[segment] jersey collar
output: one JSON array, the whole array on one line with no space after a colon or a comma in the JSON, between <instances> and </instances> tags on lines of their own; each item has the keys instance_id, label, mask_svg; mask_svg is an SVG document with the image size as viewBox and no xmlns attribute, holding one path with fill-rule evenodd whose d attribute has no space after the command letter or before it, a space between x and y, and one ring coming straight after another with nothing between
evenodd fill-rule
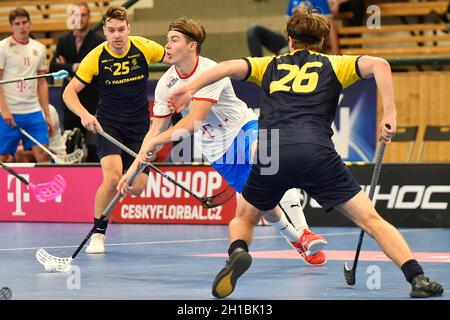
<instances>
[{"instance_id":1,"label":"jersey collar","mask_svg":"<svg viewBox=\"0 0 450 320\"><path fill-rule=\"evenodd\" d=\"M197 56L196 64L195 65L193 69L190 74L186 75L187 76L182 76L179 72L176 66L175 65L175 69L177 73L179 78L182 79L186 79L192 76L195 72L198 66L199 60L199 56Z\"/></svg>"},{"instance_id":2,"label":"jersey collar","mask_svg":"<svg viewBox=\"0 0 450 320\"><path fill-rule=\"evenodd\" d=\"M129 37L128 39L128 49L123 54L119 55L113 52L108 46L108 42L105 43L105 48L107 52L111 55L116 58L122 58L126 56L129 52L131 48L131 41Z\"/></svg>"}]
</instances>

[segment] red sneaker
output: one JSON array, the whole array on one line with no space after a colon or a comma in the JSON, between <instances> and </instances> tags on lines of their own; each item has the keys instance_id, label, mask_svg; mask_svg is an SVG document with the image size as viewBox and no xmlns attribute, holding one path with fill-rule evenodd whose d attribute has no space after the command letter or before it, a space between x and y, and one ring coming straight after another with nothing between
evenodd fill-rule
<instances>
[{"instance_id":1,"label":"red sneaker","mask_svg":"<svg viewBox=\"0 0 450 320\"><path fill-rule=\"evenodd\" d=\"M314 254L308 256L304 256L304 262L309 265L312 266L320 266L324 265L327 261L326 255L325 254L323 250L320 250L320 251Z\"/></svg>"},{"instance_id":2,"label":"red sneaker","mask_svg":"<svg viewBox=\"0 0 450 320\"><path fill-rule=\"evenodd\" d=\"M324 237L316 234L307 229L304 229L303 233L300 238L298 242L291 242L291 243L303 257L307 257L315 254L322 250L322 249L327 243Z\"/></svg>"}]
</instances>

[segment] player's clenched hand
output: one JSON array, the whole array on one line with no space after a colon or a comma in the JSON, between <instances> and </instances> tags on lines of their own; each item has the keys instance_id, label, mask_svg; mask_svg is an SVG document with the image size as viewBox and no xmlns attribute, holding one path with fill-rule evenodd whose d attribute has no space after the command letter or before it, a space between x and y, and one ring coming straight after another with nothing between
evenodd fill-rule
<instances>
[{"instance_id":1,"label":"player's clenched hand","mask_svg":"<svg viewBox=\"0 0 450 320\"><path fill-rule=\"evenodd\" d=\"M80 117L82 125L88 130L95 134L98 131L102 132L103 130L100 124L96 118L96 117L89 113L86 113Z\"/></svg>"},{"instance_id":2,"label":"player's clenched hand","mask_svg":"<svg viewBox=\"0 0 450 320\"><path fill-rule=\"evenodd\" d=\"M172 112L180 112L185 109L192 99L192 94L188 88L187 86L182 86L171 93L168 98L167 103Z\"/></svg>"},{"instance_id":3,"label":"player's clenched hand","mask_svg":"<svg viewBox=\"0 0 450 320\"><path fill-rule=\"evenodd\" d=\"M13 117L11 113L7 108L3 109L1 113L0 113L4 122L12 127L15 127L16 125L16 124Z\"/></svg>"},{"instance_id":4,"label":"player's clenched hand","mask_svg":"<svg viewBox=\"0 0 450 320\"><path fill-rule=\"evenodd\" d=\"M156 158L156 149L155 145L151 144L150 144L145 147L145 150L141 150L138 155L138 157L137 157L140 163L148 164Z\"/></svg>"},{"instance_id":5,"label":"player's clenched hand","mask_svg":"<svg viewBox=\"0 0 450 320\"><path fill-rule=\"evenodd\" d=\"M390 143L392 138L395 136L397 128L396 124L396 120L395 117L384 117L381 122L380 125L379 139L383 141L384 143L388 144Z\"/></svg>"}]
</instances>

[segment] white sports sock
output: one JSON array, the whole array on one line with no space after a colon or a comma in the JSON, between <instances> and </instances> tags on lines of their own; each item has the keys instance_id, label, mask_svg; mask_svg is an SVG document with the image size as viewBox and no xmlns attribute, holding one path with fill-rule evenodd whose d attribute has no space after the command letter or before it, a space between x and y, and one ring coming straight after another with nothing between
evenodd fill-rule
<instances>
[{"instance_id":1,"label":"white sports sock","mask_svg":"<svg viewBox=\"0 0 450 320\"><path fill-rule=\"evenodd\" d=\"M297 231L303 232L303 229L308 229L308 225L305 218L303 210L301 206L299 192L295 189L289 189L284 195L280 202L280 204L285 212L288 216Z\"/></svg>"},{"instance_id":2,"label":"white sports sock","mask_svg":"<svg viewBox=\"0 0 450 320\"><path fill-rule=\"evenodd\" d=\"M288 242L295 242L299 241L300 237L300 235L298 232L287 219L283 213L281 213L281 217L279 221L275 222L272 222L272 225L279 230L279 231Z\"/></svg>"}]
</instances>

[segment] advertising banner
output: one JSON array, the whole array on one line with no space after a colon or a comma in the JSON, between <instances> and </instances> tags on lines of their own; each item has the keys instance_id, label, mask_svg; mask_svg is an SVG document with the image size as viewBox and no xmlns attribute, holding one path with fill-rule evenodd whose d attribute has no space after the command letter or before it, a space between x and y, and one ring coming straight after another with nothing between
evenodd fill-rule
<instances>
[{"instance_id":1,"label":"advertising banner","mask_svg":"<svg viewBox=\"0 0 450 320\"><path fill-rule=\"evenodd\" d=\"M151 169L146 190L139 196L135 197L129 196L125 198L114 208L113 215L113 222L128 223L201 224L228 224L235 214L236 204L236 198L234 197L222 206L216 208L210 209L203 208L200 202ZM159 166L159 168L169 176L201 197L216 195L228 186L225 180L212 168L208 166Z\"/></svg>"},{"instance_id":2,"label":"advertising banner","mask_svg":"<svg viewBox=\"0 0 450 320\"><path fill-rule=\"evenodd\" d=\"M384 164L374 194L373 202L380 215L395 226L400 227L413 227L432 228L439 227L446 228L450 227L450 164ZM316 202L302 191L300 191L305 214L310 225L325 226L354 226L354 224L336 210L326 213ZM362 186L364 191L369 195L370 183L374 165L351 165L349 168L352 174Z\"/></svg>"},{"instance_id":3,"label":"advertising banner","mask_svg":"<svg viewBox=\"0 0 450 320\"><path fill-rule=\"evenodd\" d=\"M36 184L51 181L57 173L63 176L67 183L67 188L62 195L49 202L38 202L24 184L4 170L0 169L0 221L71 222L92 222L95 195L103 177L99 166L55 166L17 167L12 167L26 179ZM373 202L381 216L397 227L409 227L450 228L450 164L384 164L375 191ZM206 209L195 199L155 172L150 170L149 180L146 188L140 196L128 196L114 207L112 221L118 223L196 224L228 224L235 215L237 199L233 198L220 207L212 209ZM201 197L215 195L228 186L224 179L211 167L202 165L160 165L159 169ZM336 210L326 213L315 200L299 189L302 204L309 226L354 226L354 224ZM373 165L350 165L349 169L361 185L365 192L369 193Z\"/></svg>"},{"instance_id":4,"label":"advertising banner","mask_svg":"<svg viewBox=\"0 0 450 320\"><path fill-rule=\"evenodd\" d=\"M101 170L98 166L92 167L77 167L51 166L35 167L31 164L28 166L24 166L11 165L11 168L18 173L28 181L37 184L50 182L58 173L64 178L67 184L66 190L59 196L52 201L44 202L39 202L19 179L0 168L0 221L24 221L47 222L93 222L95 192L101 183L102 175Z\"/></svg>"}]
</instances>

